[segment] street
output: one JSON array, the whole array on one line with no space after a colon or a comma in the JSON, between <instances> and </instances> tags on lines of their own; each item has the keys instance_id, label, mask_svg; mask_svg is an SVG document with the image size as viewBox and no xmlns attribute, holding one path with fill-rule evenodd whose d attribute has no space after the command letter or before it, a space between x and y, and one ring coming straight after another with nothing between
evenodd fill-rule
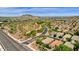
<instances>
[{"instance_id":1,"label":"street","mask_svg":"<svg viewBox=\"0 0 79 59\"><path fill-rule=\"evenodd\" d=\"M8 51L33 51L28 47L27 46L25 47L21 44L18 43L11 38L7 35L1 30L0 31L0 40L5 49L3 50Z\"/></svg>"}]
</instances>

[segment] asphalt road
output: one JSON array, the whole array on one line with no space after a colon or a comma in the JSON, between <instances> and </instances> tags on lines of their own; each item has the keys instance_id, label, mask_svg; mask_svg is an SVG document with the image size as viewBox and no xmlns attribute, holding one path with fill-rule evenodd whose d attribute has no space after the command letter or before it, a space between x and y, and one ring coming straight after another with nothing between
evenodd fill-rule
<instances>
[{"instance_id":1,"label":"asphalt road","mask_svg":"<svg viewBox=\"0 0 79 59\"><path fill-rule=\"evenodd\" d=\"M48 29L47 26L44 31L43 31L41 35L43 35L47 33Z\"/></svg>"},{"instance_id":2,"label":"asphalt road","mask_svg":"<svg viewBox=\"0 0 79 59\"><path fill-rule=\"evenodd\" d=\"M11 38L7 35L1 30L0 31L0 40L3 46L4 46L4 50L7 51L33 51L28 47L26 45L26 47L18 43Z\"/></svg>"}]
</instances>

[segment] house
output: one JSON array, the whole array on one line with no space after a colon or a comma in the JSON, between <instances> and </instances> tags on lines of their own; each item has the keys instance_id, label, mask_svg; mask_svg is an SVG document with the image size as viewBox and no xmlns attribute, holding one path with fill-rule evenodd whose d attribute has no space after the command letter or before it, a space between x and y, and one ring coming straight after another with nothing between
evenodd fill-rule
<instances>
[{"instance_id":1,"label":"house","mask_svg":"<svg viewBox=\"0 0 79 59\"><path fill-rule=\"evenodd\" d=\"M59 32L58 34L57 32L57 38L60 38L60 36L63 37L64 33Z\"/></svg>"},{"instance_id":2,"label":"house","mask_svg":"<svg viewBox=\"0 0 79 59\"><path fill-rule=\"evenodd\" d=\"M67 39L65 38L62 39L63 41L67 41Z\"/></svg>"},{"instance_id":3,"label":"house","mask_svg":"<svg viewBox=\"0 0 79 59\"><path fill-rule=\"evenodd\" d=\"M71 39L74 40L79 41L79 36L75 36L77 35L74 36L73 35Z\"/></svg>"},{"instance_id":4,"label":"house","mask_svg":"<svg viewBox=\"0 0 79 59\"><path fill-rule=\"evenodd\" d=\"M62 32L66 33L66 32L70 31L67 29L63 29Z\"/></svg>"},{"instance_id":5,"label":"house","mask_svg":"<svg viewBox=\"0 0 79 59\"><path fill-rule=\"evenodd\" d=\"M68 47L73 49L74 47L74 45L70 42L65 42L64 45L68 46Z\"/></svg>"},{"instance_id":6,"label":"house","mask_svg":"<svg viewBox=\"0 0 79 59\"><path fill-rule=\"evenodd\" d=\"M60 46L58 45L63 44L63 42L59 40L55 40L51 43L50 44L49 46L51 47Z\"/></svg>"},{"instance_id":7,"label":"house","mask_svg":"<svg viewBox=\"0 0 79 59\"><path fill-rule=\"evenodd\" d=\"M52 31L52 33L51 37L55 37L53 36L57 34L57 32Z\"/></svg>"},{"instance_id":8,"label":"house","mask_svg":"<svg viewBox=\"0 0 79 59\"><path fill-rule=\"evenodd\" d=\"M66 39L67 38L71 38L73 36L70 34L66 34L62 37Z\"/></svg>"},{"instance_id":9,"label":"house","mask_svg":"<svg viewBox=\"0 0 79 59\"><path fill-rule=\"evenodd\" d=\"M76 43L75 40L72 40L71 43L74 44Z\"/></svg>"},{"instance_id":10,"label":"house","mask_svg":"<svg viewBox=\"0 0 79 59\"><path fill-rule=\"evenodd\" d=\"M41 41L45 44L48 44L52 42L54 39L52 38L47 37L47 38L43 40Z\"/></svg>"}]
</instances>

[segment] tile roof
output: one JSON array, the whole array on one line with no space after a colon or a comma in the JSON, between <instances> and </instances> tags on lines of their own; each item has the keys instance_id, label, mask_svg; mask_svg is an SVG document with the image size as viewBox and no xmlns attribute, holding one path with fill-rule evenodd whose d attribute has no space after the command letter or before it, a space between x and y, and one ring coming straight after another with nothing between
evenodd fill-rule
<instances>
[{"instance_id":1,"label":"tile roof","mask_svg":"<svg viewBox=\"0 0 79 59\"><path fill-rule=\"evenodd\" d=\"M54 41L49 45L53 47L56 46L60 46L58 45L63 44L63 42L59 40L56 40Z\"/></svg>"},{"instance_id":2,"label":"tile roof","mask_svg":"<svg viewBox=\"0 0 79 59\"><path fill-rule=\"evenodd\" d=\"M47 37L46 39L42 41L44 44L48 44L52 42L54 39L53 38L49 38Z\"/></svg>"}]
</instances>

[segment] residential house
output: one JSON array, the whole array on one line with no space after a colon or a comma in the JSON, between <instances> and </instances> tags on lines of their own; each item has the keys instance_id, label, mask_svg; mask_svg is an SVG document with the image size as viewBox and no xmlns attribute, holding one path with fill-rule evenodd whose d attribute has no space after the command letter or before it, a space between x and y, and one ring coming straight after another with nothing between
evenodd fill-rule
<instances>
[{"instance_id":1,"label":"residential house","mask_svg":"<svg viewBox=\"0 0 79 59\"><path fill-rule=\"evenodd\" d=\"M55 37L53 36L57 34L57 32L52 31L52 33L51 37Z\"/></svg>"},{"instance_id":2,"label":"residential house","mask_svg":"<svg viewBox=\"0 0 79 59\"><path fill-rule=\"evenodd\" d=\"M41 41L45 44L48 44L52 42L54 39L52 38L47 37L47 38L43 40Z\"/></svg>"},{"instance_id":3,"label":"residential house","mask_svg":"<svg viewBox=\"0 0 79 59\"><path fill-rule=\"evenodd\" d=\"M68 47L73 49L74 47L74 45L70 42L65 42L64 45L68 46Z\"/></svg>"},{"instance_id":4,"label":"residential house","mask_svg":"<svg viewBox=\"0 0 79 59\"><path fill-rule=\"evenodd\" d=\"M66 34L62 37L65 38L71 38L73 36L70 34Z\"/></svg>"},{"instance_id":5,"label":"residential house","mask_svg":"<svg viewBox=\"0 0 79 59\"><path fill-rule=\"evenodd\" d=\"M60 46L58 45L63 44L63 42L59 40L53 40L55 41L51 42L49 46L51 47Z\"/></svg>"},{"instance_id":6,"label":"residential house","mask_svg":"<svg viewBox=\"0 0 79 59\"><path fill-rule=\"evenodd\" d=\"M56 34L58 39L59 38L61 37L59 36L63 37L64 33L59 32Z\"/></svg>"},{"instance_id":7,"label":"residential house","mask_svg":"<svg viewBox=\"0 0 79 59\"><path fill-rule=\"evenodd\" d=\"M75 36L77 35L74 36L73 35L71 39L74 40L79 41L79 36Z\"/></svg>"}]
</instances>

